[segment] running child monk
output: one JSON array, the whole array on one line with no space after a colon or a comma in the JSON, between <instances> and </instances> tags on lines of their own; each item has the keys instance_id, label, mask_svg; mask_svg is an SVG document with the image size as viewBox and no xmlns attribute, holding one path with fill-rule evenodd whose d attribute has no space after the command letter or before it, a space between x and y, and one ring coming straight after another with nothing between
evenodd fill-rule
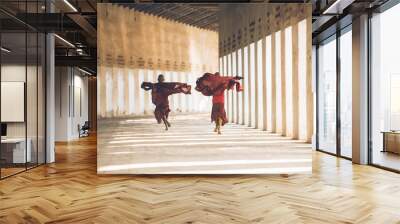
<instances>
[{"instance_id":1,"label":"running child monk","mask_svg":"<svg viewBox=\"0 0 400 224\"><path fill-rule=\"evenodd\" d=\"M143 82L141 86L145 91L151 90L153 104L156 106L154 113L156 119L159 124L163 122L165 126L165 130L168 130L168 127L172 127L168 120L168 116L170 111L169 104L168 96L178 93L191 94L191 86L185 83L173 82L164 82L164 75L160 74L158 77L158 83Z\"/></svg>"},{"instance_id":2,"label":"running child monk","mask_svg":"<svg viewBox=\"0 0 400 224\"><path fill-rule=\"evenodd\" d=\"M221 126L225 125L228 121L225 110L224 105L224 94L225 90L231 90L236 84L236 91L242 91L242 88L238 80L243 79L238 76L234 77L230 76L220 76L219 72L214 73L216 74L206 73L196 81L196 90L200 92L206 96L213 96L212 100L212 104L211 121L216 123L214 131L221 135Z\"/></svg>"}]
</instances>

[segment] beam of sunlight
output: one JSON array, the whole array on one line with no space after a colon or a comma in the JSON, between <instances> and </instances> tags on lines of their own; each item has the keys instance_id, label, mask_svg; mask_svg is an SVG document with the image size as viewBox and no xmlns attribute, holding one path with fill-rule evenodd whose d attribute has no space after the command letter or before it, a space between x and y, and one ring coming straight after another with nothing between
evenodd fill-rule
<instances>
[{"instance_id":1,"label":"beam of sunlight","mask_svg":"<svg viewBox=\"0 0 400 224\"><path fill-rule=\"evenodd\" d=\"M198 141L200 142L205 141L210 141L212 140L219 141L222 139L217 136L214 138L187 138L165 139L167 140L155 138L151 139L138 139L140 140L135 139L123 140L119 140L109 141L109 144L122 144L133 143L154 142L173 142L180 141L178 142ZM248 143L250 139L254 142L264 141L265 143L265 139L255 138L247 138L240 142L244 143ZM233 142L233 140L237 140L237 138L221 138L225 141ZM268 140L269 143L281 143L284 141L280 140ZM283 142L288 143L295 143L299 141L295 140L286 140Z\"/></svg>"},{"instance_id":2,"label":"beam of sunlight","mask_svg":"<svg viewBox=\"0 0 400 224\"><path fill-rule=\"evenodd\" d=\"M151 174L289 174L308 173L312 173L312 169L311 165L306 167L290 167L268 168L259 168L229 169L223 168L219 170L189 170L169 171L163 171L151 172ZM128 174L135 174L135 172L131 171L129 171L125 173ZM99 170L99 172L113 172L111 171L103 171ZM140 172L140 174L147 174L144 172Z\"/></svg>"},{"instance_id":3,"label":"beam of sunlight","mask_svg":"<svg viewBox=\"0 0 400 224\"><path fill-rule=\"evenodd\" d=\"M187 170L175 172L157 172L160 174L290 174L307 173L311 173L312 169L311 165L308 167L290 167L268 168L261 168L239 169L232 169L210 170Z\"/></svg>"},{"instance_id":4,"label":"beam of sunlight","mask_svg":"<svg viewBox=\"0 0 400 224\"><path fill-rule=\"evenodd\" d=\"M161 128L160 128L159 132L154 131L154 128L142 129L144 128L129 128L129 130L112 129L112 131L108 130L99 131L99 134L118 136L152 136L156 135L165 136L171 136L180 135L184 136L189 135L216 135L212 131L214 127L210 127L208 131L204 131L200 132L194 131L191 129L171 129L167 132ZM288 137L286 137L275 134L264 133L259 130L252 129L256 131L239 130L235 131L229 130L225 130L223 135L242 134L248 135L267 136L271 136L278 137L286 139L291 139ZM146 133L143 131L148 131L151 133Z\"/></svg>"},{"instance_id":5,"label":"beam of sunlight","mask_svg":"<svg viewBox=\"0 0 400 224\"><path fill-rule=\"evenodd\" d=\"M185 146L189 147L194 146L202 146L223 145L232 146L237 145L247 145L245 146L251 145L255 146L256 145L261 145L268 146L265 144L274 144L274 148L275 147L277 147L275 144L279 144L278 148L279 147L283 147L288 149L294 145L292 144L284 144L288 142L284 141L219 141L217 142L202 142L180 143L175 143L171 142L163 143L153 143L141 144L123 145L124 148L128 146L133 147L162 147L166 146L170 147L177 146ZM111 145L106 147L110 148L121 148L122 146L120 145Z\"/></svg>"},{"instance_id":6,"label":"beam of sunlight","mask_svg":"<svg viewBox=\"0 0 400 224\"><path fill-rule=\"evenodd\" d=\"M302 140L295 140L290 137L285 137L278 133L269 133L246 125L228 124L223 128L222 135L218 135L213 131L214 124L209 123L209 114L202 116L197 114L188 116L181 115L171 116L172 127L166 132L163 125L157 125L153 117L132 117L120 119L101 121L102 127L97 133L98 141L98 172L106 174L275 174L310 173L312 169L312 151L310 145Z\"/></svg>"},{"instance_id":7,"label":"beam of sunlight","mask_svg":"<svg viewBox=\"0 0 400 224\"><path fill-rule=\"evenodd\" d=\"M270 164L293 163L311 163L313 159L270 159L268 160L230 160L208 161L200 161L178 162L164 162L142 163L133 164L113 165L101 167L98 170L102 172L111 171L125 170L132 169L154 168L173 167L182 167L205 166L211 166L234 165L239 165L262 164Z\"/></svg>"},{"instance_id":8,"label":"beam of sunlight","mask_svg":"<svg viewBox=\"0 0 400 224\"><path fill-rule=\"evenodd\" d=\"M143 130L131 131L133 132L124 131L123 134L120 133L116 130L114 130L113 133L100 133L97 135L104 137L120 137L125 138L130 137L134 138L143 137L151 138L160 137L189 137L193 136L200 137L236 137L240 138L253 137L268 138L268 137L280 139L286 139L291 140L291 138L273 136L264 134L262 133L255 133L255 134L243 132L233 133L225 132L221 135L217 135L213 132L193 133L186 131L167 133L157 133L153 132L152 134L145 134L144 135Z\"/></svg>"}]
</instances>

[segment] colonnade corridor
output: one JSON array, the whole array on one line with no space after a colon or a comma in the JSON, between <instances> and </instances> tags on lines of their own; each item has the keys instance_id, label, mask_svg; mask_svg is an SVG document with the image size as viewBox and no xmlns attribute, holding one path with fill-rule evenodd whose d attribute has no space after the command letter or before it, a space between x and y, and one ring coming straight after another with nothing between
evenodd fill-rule
<instances>
[{"instance_id":1,"label":"colonnade corridor","mask_svg":"<svg viewBox=\"0 0 400 224\"><path fill-rule=\"evenodd\" d=\"M170 122L172 126L168 131L164 131L164 125L158 125L153 117L103 119L98 122L101 127L98 133L98 171L102 174L258 174L297 173L311 173L311 145L299 140L295 140L242 125L229 123L223 126L221 136L214 132L214 124L210 122L210 113L206 114L183 114L170 116Z\"/></svg>"},{"instance_id":2,"label":"colonnade corridor","mask_svg":"<svg viewBox=\"0 0 400 224\"><path fill-rule=\"evenodd\" d=\"M67 143L56 144L56 163L42 166L9 178L0 182L0 223L156 223L230 223L386 223L397 223L400 219L400 200L393 200L400 197L400 181L397 174L369 166L353 165L350 161L313 151L313 174L277 175L97 175L96 170L96 135ZM234 130L225 129L226 135ZM179 121L173 120L176 127Z\"/></svg>"}]
</instances>

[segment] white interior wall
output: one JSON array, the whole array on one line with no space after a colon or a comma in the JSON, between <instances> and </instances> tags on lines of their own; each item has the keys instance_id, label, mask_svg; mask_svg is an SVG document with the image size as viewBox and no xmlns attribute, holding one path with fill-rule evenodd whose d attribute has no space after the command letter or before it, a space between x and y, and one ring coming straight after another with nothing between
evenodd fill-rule
<instances>
[{"instance_id":1,"label":"white interior wall","mask_svg":"<svg viewBox=\"0 0 400 224\"><path fill-rule=\"evenodd\" d=\"M56 85L55 92L55 141L68 141L69 126L68 122L69 112L68 107L69 109L69 86L70 82L69 69L68 67L56 67L55 74L56 72L55 79L55 87Z\"/></svg>"},{"instance_id":2,"label":"white interior wall","mask_svg":"<svg viewBox=\"0 0 400 224\"><path fill-rule=\"evenodd\" d=\"M55 135L55 141L67 141L79 138L78 125L82 126L86 120L88 122L88 78L81 72L75 68L69 67L56 67L55 84Z\"/></svg>"},{"instance_id":3,"label":"white interior wall","mask_svg":"<svg viewBox=\"0 0 400 224\"><path fill-rule=\"evenodd\" d=\"M1 68L1 81L6 82L25 82L25 76L27 71L29 75L31 73L34 71L36 74L36 67L31 66L25 67L25 65L2 65ZM25 137L25 122L10 122L12 123L7 123L7 136L10 137ZM36 88L34 93L27 93L27 96L36 96ZM33 118L29 117L28 117L29 122ZM4 110L7 108L2 108L0 109Z\"/></svg>"},{"instance_id":4,"label":"white interior wall","mask_svg":"<svg viewBox=\"0 0 400 224\"><path fill-rule=\"evenodd\" d=\"M76 101L77 99L76 94L78 93L76 92L77 88L79 88L81 92L80 96L81 114L80 112L77 107L77 106L73 107L75 108L75 112L73 118L72 116L71 125L72 129L71 130L71 134L72 138L76 138L79 137L78 126L78 124L82 126L85 122L86 121L88 121L88 104L89 106L88 99L88 80L87 76L82 76L82 72L77 74L75 72L74 79L75 92L73 92L75 101L75 105L80 104Z\"/></svg>"},{"instance_id":5,"label":"white interior wall","mask_svg":"<svg viewBox=\"0 0 400 224\"><path fill-rule=\"evenodd\" d=\"M25 65L2 65L1 68L1 81L12 82L16 81L19 82L25 82L26 68L28 72L28 73L33 69L37 69L31 66L25 67ZM10 137L25 137L25 122L8 122L7 125L7 136ZM7 108L1 108L3 110Z\"/></svg>"},{"instance_id":6,"label":"white interior wall","mask_svg":"<svg viewBox=\"0 0 400 224\"><path fill-rule=\"evenodd\" d=\"M22 122L7 122L7 137L14 138L14 137L19 138L27 136L30 141L32 160L36 162L36 153L39 149L39 162L42 163L44 162L44 139L44 118L43 113L44 105L44 98L43 79L41 67L31 66L25 66L25 64L5 64L1 66L1 81L6 82L24 82L26 85L26 108L22 108L22 110L26 110L26 121ZM10 108L0 108L3 110L10 110ZM1 97L7 97L6 95ZM50 158L48 161L51 162Z\"/></svg>"}]
</instances>

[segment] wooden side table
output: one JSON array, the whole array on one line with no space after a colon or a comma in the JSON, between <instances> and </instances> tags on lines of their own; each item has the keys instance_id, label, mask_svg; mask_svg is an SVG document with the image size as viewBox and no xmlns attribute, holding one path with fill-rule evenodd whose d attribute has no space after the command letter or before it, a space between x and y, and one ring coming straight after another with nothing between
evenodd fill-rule
<instances>
[{"instance_id":1,"label":"wooden side table","mask_svg":"<svg viewBox=\"0 0 400 224\"><path fill-rule=\"evenodd\" d=\"M383 134L383 148L382 152L389 152L393 153L400 154L400 131L384 131L380 132Z\"/></svg>"}]
</instances>

